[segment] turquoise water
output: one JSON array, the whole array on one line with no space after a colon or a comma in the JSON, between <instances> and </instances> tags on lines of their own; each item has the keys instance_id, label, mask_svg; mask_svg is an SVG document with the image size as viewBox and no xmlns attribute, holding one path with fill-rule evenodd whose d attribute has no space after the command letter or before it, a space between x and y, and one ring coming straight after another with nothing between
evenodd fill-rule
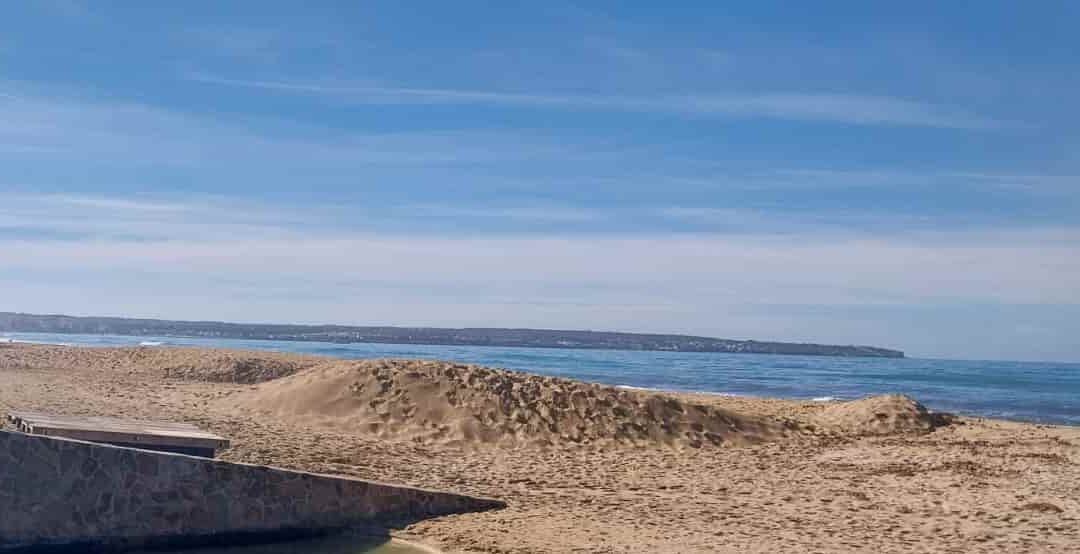
<instances>
[{"instance_id":1,"label":"turquoise water","mask_svg":"<svg viewBox=\"0 0 1080 554\"><path fill-rule=\"evenodd\" d=\"M351 359L386 357L445 359L629 387L801 399L850 399L872 394L899 392L914 396L932 409L979 416L1080 425L1080 364L919 359L847 358L742 354L655 352L499 347L372 344L345 344L313 342L23 333L7 333L0 336L13 340L96 346L120 346L144 343L309 353Z\"/></svg>"}]
</instances>

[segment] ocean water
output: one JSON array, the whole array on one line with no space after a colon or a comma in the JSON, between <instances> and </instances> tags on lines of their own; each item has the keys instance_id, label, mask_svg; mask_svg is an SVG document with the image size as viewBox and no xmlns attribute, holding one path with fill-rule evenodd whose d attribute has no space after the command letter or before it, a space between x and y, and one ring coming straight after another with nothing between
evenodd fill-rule
<instances>
[{"instance_id":1,"label":"ocean water","mask_svg":"<svg viewBox=\"0 0 1080 554\"><path fill-rule=\"evenodd\" d=\"M1080 425L1080 363L1052 363L918 359L853 358L743 354L656 352L500 347L375 344L345 344L313 342L29 333L2 333L0 340L95 346L194 346L306 353L351 359L390 357L403 358L443 359L636 388L814 400L859 398L871 394L902 393L911 395L933 410L979 416L1041 422Z\"/></svg>"}]
</instances>

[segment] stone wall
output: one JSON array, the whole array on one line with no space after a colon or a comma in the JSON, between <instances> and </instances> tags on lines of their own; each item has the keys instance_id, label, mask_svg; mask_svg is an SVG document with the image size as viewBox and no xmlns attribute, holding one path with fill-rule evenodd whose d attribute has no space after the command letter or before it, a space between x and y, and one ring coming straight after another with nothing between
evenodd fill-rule
<instances>
[{"instance_id":1,"label":"stone wall","mask_svg":"<svg viewBox=\"0 0 1080 554\"><path fill-rule=\"evenodd\" d=\"M57 438L0 431L0 552L69 545L79 551L130 547L214 543L277 535L294 535L395 522L401 523L434 516L502 507L498 501L412 488L177 455L130 449Z\"/></svg>"}]
</instances>

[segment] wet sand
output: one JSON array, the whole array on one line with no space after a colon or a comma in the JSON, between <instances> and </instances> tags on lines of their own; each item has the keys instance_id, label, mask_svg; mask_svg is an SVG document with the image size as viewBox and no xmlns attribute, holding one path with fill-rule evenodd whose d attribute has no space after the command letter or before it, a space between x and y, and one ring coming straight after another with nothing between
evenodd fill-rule
<instances>
[{"instance_id":1,"label":"wet sand","mask_svg":"<svg viewBox=\"0 0 1080 554\"><path fill-rule=\"evenodd\" d=\"M879 433L870 426L828 427L822 413L831 407L821 403L692 395L671 396L684 407L703 404L736 417L734 430L743 429L742 421L782 423L746 440L726 440L694 446L689 439L664 444L638 440L571 442L548 436L547 445L521 441L490 441L403 432L345 423L330 413L303 414L251 405L262 393L284 381L264 384L202 381L206 364L224 370L222 381L238 369L257 376L262 366L249 361L274 357L273 377L306 371L323 360L306 358L284 369L274 355L253 353L240 362L205 352L193 363L191 351L174 353L165 348L145 355L122 351L0 345L0 408L187 421L231 438L234 446L221 455L226 459L472 493L504 499L511 505L506 510L438 518L395 531L396 535L452 552L1080 552L1080 429L968 418L934 429ZM876 420L875 406L867 414Z\"/></svg>"}]
</instances>

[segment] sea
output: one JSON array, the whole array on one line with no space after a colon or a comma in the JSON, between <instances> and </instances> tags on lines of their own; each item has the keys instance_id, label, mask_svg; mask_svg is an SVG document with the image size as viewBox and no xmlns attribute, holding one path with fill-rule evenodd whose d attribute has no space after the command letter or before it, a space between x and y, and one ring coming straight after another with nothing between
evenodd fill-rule
<instances>
[{"instance_id":1,"label":"sea","mask_svg":"<svg viewBox=\"0 0 1080 554\"><path fill-rule=\"evenodd\" d=\"M192 346L315 354L347 359L386 358L412 358L450 360L637 389L692 392L823 401L855 399L874 394L901 393L911 395L932 410L977 416L1045 423L1080 425L1080 363L956 360L908 358L901 359L713 353L664 352L546 348L340 343L291 341L35 333L0 333L0 342L25 342L90 346Z\"/></svg>"}]
</instances>

